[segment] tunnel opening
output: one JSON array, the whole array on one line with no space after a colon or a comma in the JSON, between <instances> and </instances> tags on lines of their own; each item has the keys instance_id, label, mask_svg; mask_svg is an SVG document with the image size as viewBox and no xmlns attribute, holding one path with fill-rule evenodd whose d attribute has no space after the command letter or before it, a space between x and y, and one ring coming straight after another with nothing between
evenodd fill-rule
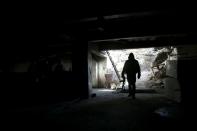
<instances>
[{"instance_id":1,"label":"tunnel opening","mask_svg":"<svg viewBox=\"0 0 197 131\"><path fill-rule=\"evenodd\" d=\"M118 72L118 75L116 73L114 68L112 65L110 59L109 61L109 56L107 59L107 71L106 69L107 74L112 74L112 81L115 83L119 82L118 77L119 74L120 77L125 62L128 58L128 57L131 52L135 54L135 60L136 58L139 62L141 69L141 77L137 82L137 84L143 83L145 81L152 80L156 81L161 79L165 77L166 75L166 68L167 61L177 61L177 57L176 48L172 47L157 47L153 48L147 48L133 49L117 50L113 50L109 51L111 56L112 57ZM128 82L126 82L126 85L128 85Z\"/></svg>"},{"instance_id":2,"label":"tunnel opening","mask_svg":"<svg viewBox=\"0 0 197 131\"><path fill-rule=\"evenodd\" d=\"M90 73L89 82L91 87L89 87L92 94L100 96L106 96L105 92L106 94L120 93L124 93L128 94L129 92L127 79L123 86L121 74L124 65L128 57L131 52L134 54L135 58L139 63L141 71L141 76L138 80L136 74L136 94L141 93L148 93L146 94L155 93L159 93L175 101L180 102L181 100L181 96L179 83L177 79L177 63L178 59L177 48L176 46L162 46L160 47L138 48L129 49L113 50L106 50L98 51L96 55L91 53L92 59L89 59Z\"/></svg>"},{"instance_id":3,"label":"tunnel opening","mask_svg":"<svg viewBox=\"0 0 197 131\"><path fill-rule=\"evenodd\" d=\"M128 108L131 109L130 115L134 116L134 120L125 117L124 122L127 122L127 120L130 120L139 124L133 125L134 129L139 129L143 130L147 128L148 129L158 130L175 129L181 128L185 125L178 126L184 121L185 114L193 114L187 111L193 111L192 106L193 97L196 95L192 95L192 97L188 96L194 93L188 92L187 88L194 89L194 83L189 84L185 81L192 81L195 79L193 78L184 79L186 73L189 76L190 73L186 71L190 67L194 68L196 59L196 45L171 45L169 46L160 46L141 48L109 49L111 48L91 51L89 48L89 52L94 52L94 56L96 54L102 56L102 63L98 69L102 69L103 85L101 86L95 86L91 88L91 80L94 79L90 71L89 88L91 96L89 103L95 106L95 111L107 112L109 114L117 116L124 114L120 112L127 112L127 106L132 106ZM128 97L128 84L125 83L126 91L122 91L122 84L119 78L121 75L124 63L128 58L130 52L134 53L135 58L140 62L142 78L137 80L136 85L137 90L136 93L136 100L132 100L132 99ZM118 125L119 123L121 126L121 120L114 118L110 123L117 123L117 125L110 125L110 128L116 128L120 129ZM91 70L91 60L89 59L90 56L88 57L89 67ZM104 114L103 117L104 119L108 119L108 115ZM110 60L109 53L113 61ZM100 75L98 70L98 75ZM99 63L99 59L97 62Z\"/></svg>"}]
</instances>

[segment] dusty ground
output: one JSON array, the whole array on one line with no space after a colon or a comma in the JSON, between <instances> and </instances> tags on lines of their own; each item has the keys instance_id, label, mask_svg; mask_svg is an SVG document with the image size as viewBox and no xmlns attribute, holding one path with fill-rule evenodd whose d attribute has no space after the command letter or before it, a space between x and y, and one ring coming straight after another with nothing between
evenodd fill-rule
<instances>
[{"instance_id":1,"label":"dusty ground","mask_svg":"<svg viewBox=\"0 0 197 131\"><path fill-rule=\"evenodd\" d=\"M110 130L117 131L124 130L128 131L155 130L165 130L176 129L180 126L177 126L180 120L180 116L178 112L177 104L170 101L162 95L155 92L138 91L136 95L136 100L133 100L129 97L127 97L128 93L121 93L117 91L105 89L97 89L92 92L96 93L96 97L91 98L87 100L76 100L68 102L48 106L44 106L28 108L21 109L11 114L10 113L7 122L10 126L8 127L15 127L20 129L29 130L38 130L42 129L44 130L48 129L57 130L71 130L102 131ZM172 117L162 117L154 111L158 109L164 107L173 107L174 111Z\"/></svg>"}]
</instances>

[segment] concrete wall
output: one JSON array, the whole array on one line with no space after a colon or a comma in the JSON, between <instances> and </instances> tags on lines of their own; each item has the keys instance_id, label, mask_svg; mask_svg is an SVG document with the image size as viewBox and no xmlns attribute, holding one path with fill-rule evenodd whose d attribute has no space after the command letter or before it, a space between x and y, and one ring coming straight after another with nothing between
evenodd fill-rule
<instances>
[{"instance_id":1,"label":"concrete wall","mask_svg":"<svg viewBox=\"0 0 197 131\"><path fill-rule=\"evenodd\" d=\"M29 69L32 63L32 61L19 61L21 62L16 62L11 66L10 67L9 72L23 73L28 72ZM66 71L72 71L72 61L71 57L67 56L65 56L57 58L61 60L61 64L63 65L63 70ZM53 64L52 66L52 70L53 72L56 66L57 66L57 62Z\"/></svg>"},{"instance_id":2,"label":"concrete wall","mask_svg":"<svg viewBox=\"0 0 197 131\"><path fill-rule=\"evenodd\" d=\"M90 51L88 51L88 82L89 96L92 92L92 55Z\"/></svg>"},{"instance_id":3,"label":"concrete wall","mask_svg":"<svg viewBox=\"0 0 197 131\"><path fill-rule=\"evenodd\" d=\"M105 81L106 65L106 60L105 56L104 56L98 51L94 49L89 49L88 56L88 78L89 76L88 81L90 95L91 93L92 88L104 88L105 86Z\"/></svg>"},{"instance_id":4,"label":"concrete wall","mask_svg":"<svg viewBox=\"0 0 197 131\"><path fill-rule=\"evenodd\" d=\"M92 61L92 66L91 70L92 74L92 88L97 88L98 86L98 82L99 84L98 79L99 74L98 71L98 65L99 61L98 63L97 60L93 58Z\"/></svg>"},{"instance_id":5,"label":"concrete wall","mask_svg":"<svg viewBox=\"0 0 197 131\"><path fill-rule=\"evenodd\" d=\"M181 91L181 97L182 105L184 106L186 113L193 115L192 113L196 112L195 106L196 108L196 102L197 96L196 94L197 90L196 86L197 80L196 73L197 75L197 45L185 45L183 46L178 46L178 74L177 76L180 83Z\"/></svg>"},{"instance_id":6,"label":"concrete wall","mask_svg":"<svg viewBox=\"0 0 197 131\"><path fill-rule=\"evenodd\" d=\"M177 79L177 60L167 60L166 63L166 76L168 76L164 78L165 93L168 98L177 102L180 102L181 100L181 94L179 82Z\"/></svg>"},{"instance_id":7,"label":"concrete wall","mask_svg":"<svg viewBox=\"0 0 197 131\"><path fill-rule=\"evenodd\" d=\"M77 90L79 90L74 88L78 86L73 86L74 82L73 83L72 68L72 63L70 55L65 57L59 57L59 59L61 59L63 66L64 70L65 71L61 73L49 72L42 72L42 69L44 70L48 68L45 66L40 70L40 69L36 71L36 69L29 71L29 67L30 68L33 61L16 61L11 64L6 72L0 72L0 86L2 87L2 91L5 95L4 99L11 104L9 105L12 106L25 106L44 103L54 103L63 101L73 99L78 97ZM54 61L54 63L54 68L56 65Z\"/></svg>"},{"instance_id":8,"label":"concrete wall","mask_svg":"<svg viewBox=\"0 0 197 131\"><path fill-rule=\"evenodd\" d=\"M193 101L189 98L193 98L195 96L194 91L196 80L194 77L195 77L197 57L197 46L195 45L185 45L183 46L177 46L178 60L167 60L166 63L166 73L167 77L165 79L164 77L164 82L166 90L165 91L167 96L171 99L178 102L181 102L182 99L186 99L187 103Z\"/></svg>"},{"instance_id":9,"label":"concrete wall","mask_svg":"<svg viewBox=\"0 0 197 131\"><path fill-rule=\"evenodd\" d=\"M72 61L71 57L62 57L61 59L63 66L64 71L72 71Z\"/></svg>"},{"instance_id":10,"label":"concrete wall","mask_svg":"<svg viewBox=\"0 0 197 131\"><path fill-rule=\"evenodd\" d=\"M98 84L99 88L103 88L107 86L105 84L106 82L106 78L105 77L106 71L107 59L105 58L101 58L99 62L98 68L99 72L98 82L100 83L98 83L99 85Z\"/></svg>"},{"instance_id":11,"label":"concrete wall","mask_svg":"<svg viewBox=\"0 0 197 131\"><path fill-rule=\"evenodd\" d=\"M181 60L197 60L197 45L187 45L183 46L180 46L176 47L178 48L178 59Z\"/></svg>"},{"instance_id":12,"label":"concrete wall","mask_svg":"<svg viewBox=\"0 0 197 131\"><path fill-rule=\"evenodd\" d=\"M28 72L28 70L30 66L31 62L29 61L25 61L27 62L20 62L15 64L11 70L11 72Z\"/></svg>"}]
</instances>

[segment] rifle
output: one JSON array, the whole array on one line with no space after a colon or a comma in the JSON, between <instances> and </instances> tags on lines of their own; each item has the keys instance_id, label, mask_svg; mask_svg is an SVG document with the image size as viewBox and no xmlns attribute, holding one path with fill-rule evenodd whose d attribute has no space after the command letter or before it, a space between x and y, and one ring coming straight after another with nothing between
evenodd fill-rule
<instances>
[{"instance_id":1,"label":"rifle","mask_svg":"<svg viewBox=\"0 0 197 131\"><path fill-rule=\"evenodd\" d=\"M122 85L122 90L125 91L125 78L122 78L124 79L119 81L124 83Z\"/></svg>"}]
</instances>

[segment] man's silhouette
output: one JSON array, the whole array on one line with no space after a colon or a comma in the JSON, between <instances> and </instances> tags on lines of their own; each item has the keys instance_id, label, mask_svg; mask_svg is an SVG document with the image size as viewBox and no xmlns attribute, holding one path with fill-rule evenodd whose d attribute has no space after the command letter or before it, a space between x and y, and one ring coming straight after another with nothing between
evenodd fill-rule
<instances>
[{"instance_id":1,"label":"man's silhouette","mask_svg":"<svg viewBox=\"0 0 197 131\"><path fill-rule=\"evenodd\" d=\"M141 76L141 73L139 64L138 62L134 57L133 53L130 53L128 59L125 63L123 68L122 75L123 81L125 81L125 75L126 73L128 84L129 82L129 96L130 96L134 97L132 98L135 99L135 95L136 87L135 82L136 84L136 74L138 74L138 80Z\"/></svg>"}]
</instances>

